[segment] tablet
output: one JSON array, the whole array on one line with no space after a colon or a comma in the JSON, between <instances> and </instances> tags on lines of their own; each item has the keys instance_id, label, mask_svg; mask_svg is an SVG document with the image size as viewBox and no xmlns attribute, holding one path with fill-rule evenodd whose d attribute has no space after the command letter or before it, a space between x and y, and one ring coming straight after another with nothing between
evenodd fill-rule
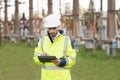
<instances>
[{"instance_id":1,"label":"tablet","mask_svg":"<svg viewBox=\"0 0 120 80\"><path fill-rule=\"evenodd\" d=\"M53 60L57 59L56 56L38 56L38 58L40 61L41 62L51 62L51 60Z\"/></svg>"}]
</instances>

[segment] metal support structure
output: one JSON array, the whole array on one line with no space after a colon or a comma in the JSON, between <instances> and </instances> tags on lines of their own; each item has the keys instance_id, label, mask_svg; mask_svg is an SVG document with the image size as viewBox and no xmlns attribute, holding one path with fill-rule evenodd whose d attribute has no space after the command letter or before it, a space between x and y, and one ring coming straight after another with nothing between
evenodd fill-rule
<instances>
[{"instance_id":1,"label":"metal support structure","mask_svg":"<svg viewBox=\"0 0 120 80\"><path fill-rule=\"evenodd\" d=\"M108 37L111 41L113 37L114 39L114 36L116 35L115 31L116 33L115 29L116 31L115 26L115 0L108 0Z\"/></svg>"},{"instance_id":2,"label":"metal support structure","mask_svg":"<svg viewBox=\"0 0 120 80\"><path fill-rule=\"evenodd\" d=\"M100 0L100 20L99 24L100 22L99 29L99 39L101 43L102 38L103 34L102 36L102 31L101 31L103 27L102 19L103 20L102 18L103 14L103 10L102 12L103 8L103 5L102 7L103 2L104 1ZM102 43L99 44L102 45Z\"/></svg>"},{"instance_id":3,"label":"metal support structure","mask_svg":"<svg viewBox=\"0 0 120 80\"><path fill-rule=\"evenodd\" d=\"M100 8L101 12L103 9L103 4L102 6L103 0L100 0L100 6L101 4Z\"/></svg>"},{"instance_id":4,"label":"metal support structure","mask_svg":"<svg viewBox=\"0 0 120 80\"><path fill-rule=\"evenodd\" d=\"M52 8L52 0L48 0L48 15L52 13L53 13Z\"/></svg>"},{"instance_id":5,"label":"metal support structure","mask_svg":"<svg viewBox=\"0 0 120 80\"><path fill-rule=\"evenodd\" d=\"M30 31L30 36L29 34L28 38L30 41L30 46L32 46L34 42L33 27L33 23L32 25L33 17L33 0L29 0L29 18L30 24L29 22L30 26L29 24L30 29L29 27Z\"/></svg>"},{"instance_id":6,"label":"metal support structure","mask_svg":"<svg viewBox=\"0 0 120 80\"><path fill-rule=\"evenodd\" d=\"M7 35L7 28L8 24L7 11L7 4L8 0L4 0L5 5L4 3L5 7L5 11L4 12L5 14L4 21L5 19L4 24L4 40L6 43Z\"/></svg>"},{"instance_id":7,"label":"metal support structure","mask_svg":"<svg viewBox=\"0 0 120 80\"><path fill-rule=\"evenodd\" d=\"M73 26L73 36L77 37L78 35L78 33L77 33L79 29L78 28L79 24L78 26L79 18L79 0L73 0L73 16L72 14L73 18L73 24L72 22Z\"/></svg>"},{"instance_id":8,"label":"metal support structure","mask_svg":"<svg viewBox=\"0 0 120 80\"><path fill-rule=\"evenodd\" d=\"M107 54L111 54L111 56L115 57L116 55L116 48L118 48L113 46L115 41L114 40L116 35L116 31L115 18L116 11L115 8L115 1L117 0L108 0L108 30L107 28L108 32L107 30L108 34L108 37L111 42L112 40L112 44L107 44L111 46L107 48L111 48L109 49L108 50Z\"/></svg>"},{"instance_id":9,"label":"metal support structure","mask_svg":"<svg viewBox=\"0 0 120 80\"><path fill-rule=\"evenodd\" d=\"M61 6L61 0L59 0L59 8L60 14L62 17Z\"/></svg>"},{"instance_id":10,"label":"metal support structure","mask_svg":"<svg viewBox=\"0 0 120 80\"><path fill-rule=\"evenodd\" d=\"M19 43L20 39L20 34L19 27L20 29L19 24L19 0L15 0L15 21L14 26L15 24L14 29L14 35L16 39L16 42L14 43Z\"/></svg>"},{"instance_id":11,"label":"metal support structure","mask_svg":"<svg viewBox=\"0 0 120 80\"><path fill-rule=\"evenodd\" d=\"M32 25L33 17L33 0L29 0L29 18L30 24L29 22L30 26L29 24L30 30L30 35L33 35L33 23Z\"/></svg>"},{"instance_id":12,"label":"metal support structure","mask_svg":"<svg viewBox=\"0 0 120 80\"><path fill-rule=\"evenodd\" d=\"M2 35L1 30L1 23L2 25L1 14L2 4L2 0L0 0L0 46L2 43L2 37L1 33Z\"/></svg>"}]
</instances>

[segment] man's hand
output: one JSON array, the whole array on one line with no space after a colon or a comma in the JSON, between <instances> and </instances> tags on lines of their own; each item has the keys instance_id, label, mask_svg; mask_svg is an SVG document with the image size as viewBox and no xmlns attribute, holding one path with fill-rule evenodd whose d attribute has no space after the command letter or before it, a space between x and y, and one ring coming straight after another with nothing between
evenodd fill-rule
<instances>
[{"instance_id":1,"label":"man's hand","mask_svg":"<svg viewBox=\"0 0 120 80\"><path fill-rule=\"evenodd\" d=\"M59 65L61 61L60 59L55 59L57 60L52 60L52 61L55 65Z\"/></svg>"},{"instance_id":2,"label":"man's hand","mask_svg":"<svg viewBox=\"0 0 120 80\"><path fill-rule=\"evenodd\" d=\"M42 56L49 56L47 52L46 52L42 54L40 55Z\"/></svg>"}]
</instances>

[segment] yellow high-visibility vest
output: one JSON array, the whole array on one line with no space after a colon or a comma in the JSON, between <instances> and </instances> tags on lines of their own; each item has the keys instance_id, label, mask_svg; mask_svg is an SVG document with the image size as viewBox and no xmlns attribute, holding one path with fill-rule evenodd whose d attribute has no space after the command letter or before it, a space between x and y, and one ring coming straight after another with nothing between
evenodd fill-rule
<instances>
[{"instance_id":1,"label":"yellow high-visibility vest","mask_svg":"<svg viewBox=\"0 0 120 80\"><path fill-rule=\"evenodd\" d=\"M62 35L59 35L54 41L52 44L48 36L44 36L43 42L42 39L39 40L38 44L35 49L34 57L33 58L36 64L40 65L42 66L41 71L41 80L71 80L70 69L75 63L76 59L75 61L76 57L76 51L73 49L72 48L70 39L67 36L68 40L66 42L66 36ZM65 66L63 67L59 67L52 63L53 62L48 62L44 63L44 66L43 63L38 60L38 56L46 52L51 56L57 56L55 57L60 58L64 57L65 58L67 62ZM42 41L42 43L40 42Z\"/></svg>"}]
</instances>

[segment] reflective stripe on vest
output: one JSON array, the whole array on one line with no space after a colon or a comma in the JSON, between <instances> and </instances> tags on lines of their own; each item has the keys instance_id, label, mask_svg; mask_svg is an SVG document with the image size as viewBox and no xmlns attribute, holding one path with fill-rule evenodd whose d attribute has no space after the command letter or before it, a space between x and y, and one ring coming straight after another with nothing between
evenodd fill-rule
<instances>
[{"instance_id":1,"label":"reflective stripe on vest","mask_svg":"<svg viewBox=\"0 0 120 80\"><path fill-rule=\"evenodd\" d=\"M74 60L76 60L76 58L72 56L70 56L68 57Z\"/></svg>"},{"instance_id":2,"label":"reflective stripe on vest","mask_svg":"<svg viewBox=\"0 0 120 80\"><path fill-rule=\"evenodd\" d=\"M55 70L61 70L66 68L55 66L42 66L42 69Z\"/></svg>"},{"instance_id":3,"label":"reflective stripe on vest","mask_svg":"<svg viewBox=\"0 0 120 80\"><path fill-rule=\"evenodd\" d=\"M63 56L66 56L66 52L68 40L68 36L65 36L64 45Z\"/></svg>"},{"instance_id":4,"label":"reflective stripe on vest","mask_svg":"<svg viewBox=\"0 0 120 80\"><path fill-rule=\"evenodd\" d=\"M34 57L38 56L42 56L42 53L34 53Z\"/></svg>"},{"instance_id":5,"label":"reflective stripe on vest","mask_svg":"<svg viewBox=\"0 0 120 80\"><path fill-rule=\"evenodd\" d=\"M44 36L42 36L41 41L41 46L43 53L44 51L43 46L44 40Z\"/></svg>"}]
</instances>

